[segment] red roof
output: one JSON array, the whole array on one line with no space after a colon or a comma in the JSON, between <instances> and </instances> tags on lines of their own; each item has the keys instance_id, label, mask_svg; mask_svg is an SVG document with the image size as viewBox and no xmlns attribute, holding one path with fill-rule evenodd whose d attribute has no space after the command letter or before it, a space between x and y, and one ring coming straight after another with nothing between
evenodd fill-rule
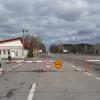
<instances>
[{"instance_id":1,"label":"red roof","mask_svg":"<svg viewBox=\"0 0 100 100\"><path fill-rule=\"evenodd\" d=\"M12 39L0 40L0 43L8 42L17 40L21 40L21 38L14 38Z\"/></svg>"},{"instance_id":2,"label":"red roof","mask_svg":"<svg viewBox=\"0 0 100 100\"><path fill-rule=\"evenodd\" d=\"M17 37L19 38L8 39L4 40L0 40L0 43L8 42L18 40L20 40L23 45L23 38L21 37ZM24 38L24 48L27 49L28 49L28 44L26 40Z\"/></svg>"}]
</instances>

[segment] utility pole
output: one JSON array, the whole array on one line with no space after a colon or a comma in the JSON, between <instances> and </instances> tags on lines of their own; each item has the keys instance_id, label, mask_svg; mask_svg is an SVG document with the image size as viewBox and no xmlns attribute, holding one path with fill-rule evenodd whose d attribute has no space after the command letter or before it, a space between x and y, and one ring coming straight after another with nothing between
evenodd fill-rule
<instances>
[{"instance_id":1,"label":"utility pole","mask_svg":"<svg viewBox=\"0 0 100 100\"><path fill-rule=\"evenodd\" d=\"M23 42L23 46L22 53L24 58L24 37L25 29L22 30L23 34L22 38L23 40L22 39Z\"/></svg>"},{"instance_id":2,"label":"utility pole","mask_svg":"<svg viewBox=\"0 0 100 100\"><path fill-rule=\"evenodd\" d=\"M76 54L78 54L78 43L77 36L77 32L76 34Z\"/></svg>"},{"instance_id":3,"label":"utility pole","mask_svg":"<svg viewBox=\"0 0 100 100\"><path fill-rule=\"evenodd\" d=\"M40 53L39 49L40 51L40 36L37 36L37 51L38 55Z\"/></svg>"},{"instance_id":4,"label":"utility pole","mask_svg":"<svg viewBox=\"0 0 100 100\"><path fill-rule=\"evenodd\" d=\"M39 55L39 40L37 38L37 52Z\"/></svg>"},{"instance_id":5,"label":"utility pole","mask_svg":"<svg viewBox=\"0 0 100 100\"><path fill-rule=\"evenodd\" d=\"M59 47L58 53L61 53L62 51L62 42L60 40L59 42L58 49Z\"/></svg>"},{"instance_id":6,"label":"utility pole","mask_svg":"<svg viewBox=\"0 0 100 100\"><path fill-rule=\"evenodd\" d=\"M26 30L27 34L27 36L28 48L29 50L30 39L29 40L29 35L28 34L29 30Z\"/></svg>"},{"instance_id":7,"label":"utility pole","mask_svg":"<svg viewBox=\"0 0 100 100\"><path fill-rule=\"evenodd\" d=\"M25 33L26 31L28 36L28 30L26 29L24 29L22 30L23 34L22 38L23 44L23 48L22 53L24 58L24 51L25 39ZM29 38L28 41L29 42ZM29 43L28 44L29 47Z\"/></svg>"}]
</instances>

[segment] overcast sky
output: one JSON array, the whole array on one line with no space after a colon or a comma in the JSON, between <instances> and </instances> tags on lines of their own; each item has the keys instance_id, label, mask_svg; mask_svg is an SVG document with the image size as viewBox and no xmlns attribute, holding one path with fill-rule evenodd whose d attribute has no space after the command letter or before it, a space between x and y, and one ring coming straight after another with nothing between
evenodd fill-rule
<instances>
[{"instance_id":1,"label":"overcast sky","mask_svg":"<svg viewBox=\"0 0 100 100\"><path fill-rule=\"evenodd\" d=\"M78 42L84 42L93 43L100 42L100 0L0 0L0 39L2 39L14 37L22 35L22 29L24 28L28 29L30 34L34 34L42 37L43 41L48 44L49 44L56 41L64 41L67 43L69 42L74 43L75 41L76 35L77 37Z\"/></svg>"}]
</instances>

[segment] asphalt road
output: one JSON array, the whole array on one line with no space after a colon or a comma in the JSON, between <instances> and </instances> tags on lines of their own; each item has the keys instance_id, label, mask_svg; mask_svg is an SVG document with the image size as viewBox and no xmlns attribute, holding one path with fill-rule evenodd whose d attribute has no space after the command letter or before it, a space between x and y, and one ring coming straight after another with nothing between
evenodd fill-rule
<instances>
[{"instance_id":1,"label":"asphalt road","mask_svg":"<svg viewBox=\"0 0 100 100\"><path fill-rule=\"evenodd\" d=\"M59 70L55 69L53 63L51 68L48 70L45 63L31 63L25 64L27 63L21 64L11 64L3 65L2 67L4 68L5 72L0 78L0 100L100 100L100 78L94 74L84 72L82 68L76 64L72 63L68 61L63 60L63 65L62 69ZM44 56L46 55L39 57L41 58L31 59L32 60L54 60L59 57L55 55L55 57L53 56Z\"/></svg>"},{"instance_id":2,"label":"asphalt road","mask_svg":"<svg viewBox=\"0 0 100 100\"><path fill-rule=\"evenodd\" d=\"M98 75L96 76L100 77L100 60L100 56L86 55L81 55L77 54L79 55L71 54L51 54L50 57L54 57L56 59L61 59L67 62L71 62L70 63L75 65L76 66L81 67L81 68L83 71L86 64L86 60L99 60L99 61L95 61L97 62L93 61L87 63L89 63L89 72L91 72L93 74Z\"/></svg>"}]
</instances>

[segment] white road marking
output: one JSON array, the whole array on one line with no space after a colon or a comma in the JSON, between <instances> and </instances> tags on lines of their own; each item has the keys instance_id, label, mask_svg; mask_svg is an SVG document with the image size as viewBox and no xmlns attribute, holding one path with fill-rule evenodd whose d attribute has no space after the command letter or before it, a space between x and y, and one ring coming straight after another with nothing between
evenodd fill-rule
<instances>
[{"instance_id":1,"label":"white road marking","mask_svg":"<svg viewBox=\"0 0 100 100\"><path fill-rule=\"evenodd\" d=\"M73 68L77 67L73 65L72 65Z\"/></svg>"},{"instance_id":2,"label":"white road marking","mask_svg":"<svg viewBox=\"0 0 100 100\"><path fill-rule=\"evenodd\" d=\"M84 61L92 62L96 62L100 61L100 60L86 60Z\"/></svg>"},{"instance_id":3,"label":"white road marking","mask_svg":"<svg viewBox=\"0 0 100 100\"><path fill-rule=\"evenodd\" d=\"M100 78L98 77L94 77L98 80L100 80Z\"/></svg>"},{"instance_id":4,"label":"white road marking","mask_svg":"<svg viewBox=\"0 0 100 100\"><path fill-rule=\"evenodd\" d=\"M74 68L76 68L76 70L82 71L82 69L77 67L73 65L71 66Z\"/></svg>"},{"instance_id":5,"label":"white road marking","mask_svg":"<svg viewBox=\"0 0 100 100\"><path fill-rule=\"evenodd\" d=\"M76 69L80 71L82 71L82 69L77 67Z\"/></svg>"},{"instance_id":6,"label":"white road marking","mask_svg":"<svg viewBox=\"0 0 100 100\"><path fill-rule=\"evenodd\" d=\"M20 64L16 66L15 66L12 68L7 70L7 71L11 71L17 68L22 65L24 65L22 64L24 63Z\"/></svg>"},{"instance_id":7,"label":"white road marking","mask_svg":"<svg viewBox=\"0 0 100 100\"><path fill-rule=\"evenodd\" d=\"M91 73L85 72L84 72L86 75L93 76Z\"/></svg>"},{"instance_id":8,"label":"white road marking","mask_svg":"<svg viewBox=\"0 0 100 100\"><path fill-rule=\"evenodd\" d=\"M36 83L33 83L33 84L28 97L27 100L32 100L33 99L36 86Z\"/></svg>"},{"instance_id":9,"label":"white road marking","mask_svg":"<svg viewBox=\"0 0 100 100\"><path fill-rule=\"evenodd\" d=\"M100 78L98 77L96 77L90 73L86 72L84 72L85 74L93 77L98 80L100 80ZM73 65L72 66L72 67L77 69L77 70L81 71L83 70Z\"/></svg>"}]
</instances>

